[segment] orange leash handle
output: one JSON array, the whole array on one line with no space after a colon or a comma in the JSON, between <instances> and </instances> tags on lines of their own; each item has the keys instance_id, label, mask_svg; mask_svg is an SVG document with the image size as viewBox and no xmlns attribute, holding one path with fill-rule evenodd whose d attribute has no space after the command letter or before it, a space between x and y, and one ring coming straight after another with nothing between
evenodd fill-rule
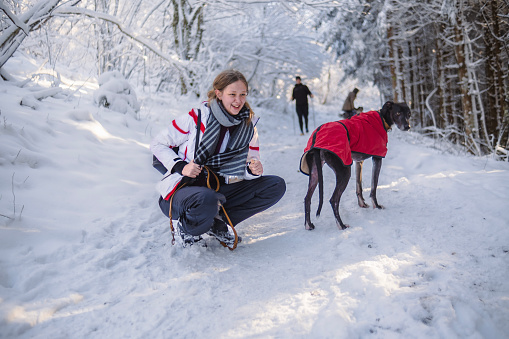
<instances>
[{"instance_id":1,"label":"orange leash handle","mask_svg":"<svg viewBox=\"0 0 509 339\"><path fill-rule=\"evenodd\" d=\"M172 208L173 198L175 194L176 190L177 191L184 186L185 186L185 182L181 187L177 188L170 198L169 215L170 221L170 225L172 237L172 245L176 244L175 243L175 232L172 220Z\"/></svg>"}]
</instances>

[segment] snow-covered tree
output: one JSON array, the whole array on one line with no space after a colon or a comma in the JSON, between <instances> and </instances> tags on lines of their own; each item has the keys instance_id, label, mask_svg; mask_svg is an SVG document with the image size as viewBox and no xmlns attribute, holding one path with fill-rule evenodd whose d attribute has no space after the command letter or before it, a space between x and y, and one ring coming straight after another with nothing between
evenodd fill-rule
<instances>
[{"instance_id":1,"label":"snow-covered tree","mask_svg":"<svg viewBox=\"0 0 509 339\"><path fill-rule=\"evenodd\" d=\"M47 19L52 10L59 4L60 0L42 0L30 6L28 3L14 1L14 3L0 2L0 11L4 14L0 20L0 30L2 34L0 36L0 69L19 47L26 37L29 36L30 32L39 28ZM15 8L20 13L15 13L11 10Z\"/></svg>"},{"instance_id":2,"label":"snow-covered tree","mask_svg":"<svg viewBox=\"0 0 509 339\"><path fill-rule=\"evenodd\" d=\"M509 2L498 0L431 0L427 2L395 0L373 1L368 0L354 1L345 0L346 10L332 10L323 14L319 21L323 39L343 63L348 75L375 80L383 95L388 99L407 102L414 112L412 124L424 132L462 144L473 154L495 153L500 150L507 157L508 105L507 101L509 72L509 24L508 20ZM375 17L371 21L370 14Z\"/></svg>"}]
</instances>

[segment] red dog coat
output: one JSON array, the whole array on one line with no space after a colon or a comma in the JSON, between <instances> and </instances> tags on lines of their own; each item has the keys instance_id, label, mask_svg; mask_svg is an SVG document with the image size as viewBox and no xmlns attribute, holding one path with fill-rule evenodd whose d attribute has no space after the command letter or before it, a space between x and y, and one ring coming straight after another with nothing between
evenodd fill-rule
<instances>
[{"instance_id":1,"label":"red dog coat","mask_svg":"<svg viewBox=\"0 0 509 339\"><path fill-rule=\"evenodd\" d=\"M387 141L388 143L387 131L388 127L383 120L379 112L375 111L369 111L353 117L349 119L326 123L320 126L314 131L309 139L303 155L301 159L300 169L302 173L309 175L309 169L306 160L306 153L312 149L325 149L337 155L345 166L349 166L353 163L351 152L361 153L372 156L383 157L387 154Z\"/></svg>"}]
</instances>

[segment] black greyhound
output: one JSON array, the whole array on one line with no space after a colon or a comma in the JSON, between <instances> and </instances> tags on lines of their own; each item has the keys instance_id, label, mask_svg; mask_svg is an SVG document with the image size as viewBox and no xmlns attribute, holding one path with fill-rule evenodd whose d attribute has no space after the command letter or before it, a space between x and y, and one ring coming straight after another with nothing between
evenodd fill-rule
<instances>
[{"instance_id":1,"label":"black greyhound","mask_svg":"<svg viewBox=\"0 0 509 339\"><path fill-rule=\"evenodd\" d=\"M387 151L386 145L387 141L387 132L394 123L401 130L406 131L410 129L409 121L410 115L410 108L404 103L394 103L388 100L379 112L362 113L360 117L368 117L370 113L372 118L369 122L365 118L363 123L368 124L368 128L347 128L349 121L356 118L324 124L315 130L308 143L308 150L301 159L301 171L305 174L309 174L308 190L304 201L305 205L305 229L310 230L315 228L310 217L311 198L317 185L319 185L319 204L316 216L319 216L323 203L323 175L322 168L324 163L328 164L335 174L336 180L336 185L330 201L338 228L342 230L350 226L344 224L339 215L339 205L340 199L348 184L351 174L351 166L352 159L356 164L356 190L359 207L368 208L362 194L362 171L363 161L372 156L373 165L370 197L374 207L381 209L385 208L377 203L376 192L379 175L382 164L382 158ZM350 148L352 143L368 145L373 134L377 134L380 140L385 140L385 152L381 151L381 155L368 154L364 151L357 152L355 147ZM329 135L323 139L329 145L329 149L323 147L316 147L315 143L321 127L333 134L331 139ZM345 160L335 152L330 150L335 146L351 155L345 166ZM339 141L337 134L345 134L345 144L340 145L336 144L331 146L335 139ZM370 128L370 124L375 125L376 133ZM383 130L378 124L383 124ZM355 131L358 135L352 135Z\"/></svg>"}]
</instances>

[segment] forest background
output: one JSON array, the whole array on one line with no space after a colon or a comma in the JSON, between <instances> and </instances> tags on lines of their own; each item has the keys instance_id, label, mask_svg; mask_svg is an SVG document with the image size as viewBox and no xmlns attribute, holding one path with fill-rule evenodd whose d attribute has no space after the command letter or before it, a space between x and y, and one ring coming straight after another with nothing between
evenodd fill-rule
<instances>
[{"instance_id":1,"label":"forest background","mask_svg":"<svg viewBox=\"0 0 509 339\"><path fill-rule=\"evenodd\" d=\"M216 74L225 68L237 68L245 74L251 86L250 100L284 111L295 75L301 75L310 84L322 103L340 103L347 95L337 89L348 76L358 79L360 86L369 82L380 90L380 103L390 100L407 102L413 111L412 126L414 130L438 138L454 147L459 145L473 155L490 155L509 160L508 116L509 56L509 2L505 0L430 0L424 1L376 0L266 0L139 0L135 1L115 0L0 0L0 75L3 80L17 81L1 68L16 51L23 52L40 61L40 70L18 86L24 86L27 81L43 78L52 81L54 87L65 87L55 66L66 67L76 81L93 79L108 71L116 70L135 87L153 93L168 93L175 96L204 96Z\"/></svg>"},{"instance_id":2,"label":"forest background","mask_svg":"<svg viewBox=\"0 0 509 339\"><path fill-rule=\"evenodd\" d=\"M211 0L207 1L158 0L76 1L0 0L0 338L210 337L353 338L509 338L509 240L507 210L509 198L507 122L508 0L330 1ZM205 248L172 246L168 218L159 210L155 185L161 175L151 167L150 139L172 121L203 101L215 75L227 67L240 69L250 82L249 101L260 119L258 125L265 173L284 177L288 192L276 206L249 219L238 230L244 240L232 253L207 235ZM341 201L341 213L352 227L338 232L332 211L325 209L314 232L305 231L302 203L307 179L296 169L308 136L297 133L294 106L289 102L295 75L300 75L316 96L310 106L310 128L338 118L344 98L354 86L361 89L355 104L377 110L385 100L405 101L412 107L412 130L406 133L394 128L389 135L389 149L377 191L387 209L359 209L353 182ZM325 198L333 191L333 172L325 169ZM365 197L369 190L371 160L365 163Z\"/></svg>"}]
</instances>

